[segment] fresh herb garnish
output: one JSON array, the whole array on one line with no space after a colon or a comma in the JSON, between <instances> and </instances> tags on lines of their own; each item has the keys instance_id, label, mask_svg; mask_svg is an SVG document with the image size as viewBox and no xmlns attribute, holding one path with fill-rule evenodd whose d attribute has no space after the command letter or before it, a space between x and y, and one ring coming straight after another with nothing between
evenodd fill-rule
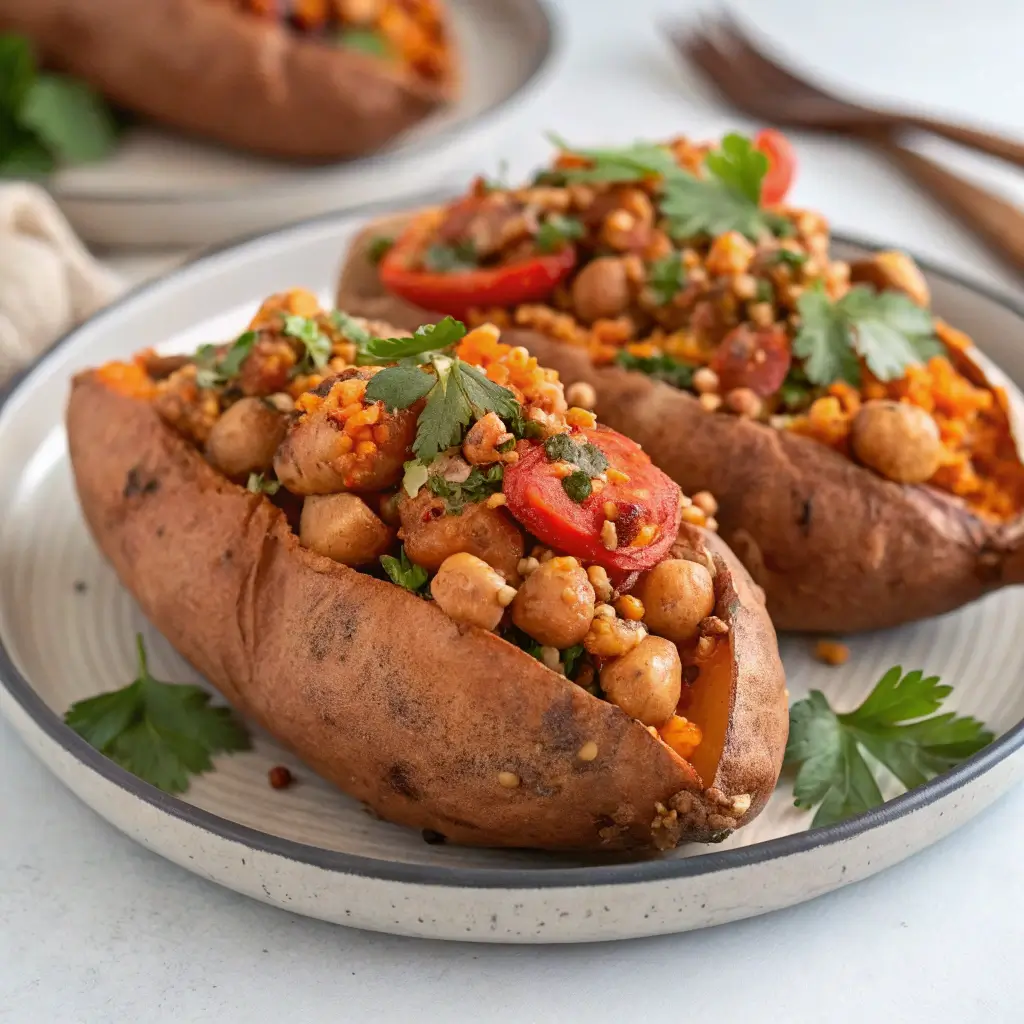
<instances>
[{"instance_id":1,"label":"fresh herb garnish","mask_svg":"<svg viewBox=\"0 0 1024 1024\"><path fill-rule=\"evenodd\" d=\"M267 479L263 473L255 473L250 473L247 484L247 488L250 492L258 494L262 493L271 496L275 495L280 489L281 485L280 481L273 479Z\"/></svg>"},{"instance_id":2,"label":"fresh herb garnish","mask_svg":"<svg viewBox=\"0 0 1024 1024\"><path fill-rule=\"evenodd\" d=\"M420 326L411 337L382 339L368 336L359 345L358 361L365 365L408 361L415 365L431 362L432 357L448 350L465 336L466 329L463 323L449 316L434 324Z\"/></svg>"},{"instance_id":3,"label":"fresh herb garnish","mask_svg":"<svg viewBox=\"0 0 1024 1024\"><path fill-rule=\"evenodd\" d=\"M117 142L117 126L111 111L97 93L84 83L66 76L38 72L29 40L19 35L1 34L0 39L0 175L47 173L59 164L85 163L103 159L111 152Z\"/></svg>"},{"instance_id":4,"label":"fresh herb garnish","mask_svg":"<svg viewBox=\"0 0 1024 1024\"><path fill-rule=\"evenodd\" d=\"M625 369L646 374L653 379L661 381L683 390L688 389L692 383L695 367L680 361L667 354L661 354L654 356L639 356L622 349L616 356L616 362Z\"/></svg>"},{"instance_id":5,"label":"fresh herb garnish","mask_svg":"<svg viewBox=\"0 0 1024 1024\"><path fill-rule=\"evenodd\" d=\"M552 213L540 226L536 235L536 243L539 251L546 254L555 252L564 248L567 244L584 236L585 230L582 222L575 218Z\"/></svg>"},{"instance_id":6,"label":"fresh herb garnish","mask_svg":"<svg viewBox=\"0 0 1024 1024\"><path fill-rule=\"evenodd\" d=\"M647 285L651 290L658 305L663 306L668 305L684 287L686 278L681 253L674 251L670 255L650 263L648 268Z\"/></svg>"},{"instance_id":7,"label":"fresh herb garnish","mask_svg":"<svg viewBox=\"0 0 1024 1024\"><path fill-rule=\"evenodd\" d=\"M474 243L470 240L461 240L450 245L441 243L430 244L424 252L422 258L423 267L428 271L442 273L454 273L477 268L477 256Z\"/></svg>"},{"instance_id":8,"label":"fresh herb garnish","mask_svg":"<svg viewBox=\"0 0 1024 1024\"><path fill-rule=\"evenodd\" d=\"M590 478L598 477L607 470L609 463L607 457L601 449L589 441L578 442L568 433L554 434L545 440L544 447L547 459L552 462L566 462L583 471Z\"/></svg>"},{"instance_id":9,"label":"fresh herb garnish","mask_svg":"<svg viewBox=\"0 0 1024 1024\"><path fill-rule=\"evenodd\" d=\"M364 346L373 338L370 332L352 316L341 310L333 310L330 314L330 319L335 329L349 341L357 345L357 348Z\"/></svg>"},{"instance_id":10,"label":"fresh herb garnish","mask_svg":"<svg viewBox=\"0 0 1024 1024\"><path fill-rule=\"evenodd\" d=\"M502 636L505 640L519 648L536 659L541 660L542 645L516 626L512 625L503 630ZM575 645L560 651L560 657L565 675L572 680L582 665L585 654L585 648L581 645Z\"/></svg>"},{"instance_id":11,"label":"fresh herb garnish","mask_svg":"<svg viewBox=\"0 0 1024 1024\"><path fill-rule=\"evenodd\" d=\"M385 571L392 582L414 593L421 593L428 582L428 572L420 566L410 562L403 546L400 550L398 559L390 555L381 556L380 561Z\"/></svg>"},{"instance_id":12,"label":"fresh herb garnish","mask_svg":"<svg viewBox=\"0 0 1024 1024\"><path fill-rule=\"evenodd\" d=\"M235 339L222 358L218 359L218 348L211 344L204 344L197 349L193 361L197 367L196 382L200 388L214 388L231 380L238 375L244 362L251 352L258 338L257 331L246 331Z\"/></svg>"},{"instance_id":13,"label":"fresh herb garnish","mask_svg":"<svg viewBox=\"0 0 1024 1024\"><path fill-rule=\"evenodd\" d=\"M886 768L909 790L978 752L993 740L993 734L974 718L951 713L934 714L953 688L940 684L937 676L925 677L920 670L905 674L899 666L890 669L856 711L837 715L821 692L814 689L807 698L793 704L790 714L790 734L785 757L788 765L799 765L794 787L795 804L803 809L819 805L811 827L832 824L881 804L883 799L872 763L877 762Z\"/></svg>"},{"instance_id":14,"label":"fresh herb garnish","mask_svg":"<svg viewBox=\"0 0 1024 1024\"><path fill-rule=\"evenodd\" d=\"M723 137L720 148L709 152L705 158L705 167L720 183L736 194L744 197L755 206L760 206L763 181L768 171L769 163L767 155L756 148L750 139L736 133L730 133Z\"/></svg>"},{"instance_id":15,"label":"fresh herb garnish","mask_svg":"<svg viewBox=\"0 0 1024 1024\"><path fill-rule=\"evenodd\" d=\"M378 235L371 239L367 248L367 254L370 261L374 264L379 264L396 243L393 237L385 235Z\"/></svg>"},{"instance_id":16,"label":"fresh herb garnish","mask_svg":"<svg viewBox=\"0 0 1024 1024\"><path fill-rule=\"evenodd\" d=\"M96 749L143 780L167 792L182 793L189 788L190 776L212 770L212 755L250 749L248 733L228 707L209 707L210 694L196 685L162 683L150 676L142 634L137 636L138 676L128 687L74 703L65 714L65 722Z\"/></svg>"},{"instance_id":17,"label":"fresh herb garnish","mask_svg":"<svg viewBox=\"0 0 1024 1024\"><path fill-rule=\"evenodd\" d=\"M571 500L578 504L582 504L586 499L590 497L593 491L591 480L587 473L581 470L575 470L561 480L562 487Z\"/></svg>"},{"instance_id":18,"label":"fresh herb garnish","mask_svg":"<svg viewBox=\"0 0 1024 1024\"><path fill-rule=\"evenodd\" d=\"M392 55L392 50L389 42L385 36L379 32L369 29L346 28L337 32L334 37L336 44L342 47L376 57L386 58Z\"/></svg>"},{"instance_id":19,"label":"fresh herb garnish","mask_svg":"<svg viewBox=\"0 0 1024 1024\"><path fill-rule=\"evenodd\" d=\"M780 248L772 253L766 258L766 262L770 264L783 264L795 269L801 267L809 258L807 253L796 251L786 248Z\"/></svg>"},{"instance_id":20,"label":"fresh herb garnish","mask_svg":"<svg viewBox=\"0 0 1024 1024\"><path fill-rule=\"evenodd\" d=\"M560 176L563 183L627 182L667 176L679 170L676 159L667 147L648 143L636 143L628 147L601 149L584 149L573 147L560 137L552 133L548 138L563 152L586 159L592 166L579 168L561 168L554 173Z\"/></svg>"},{"instance_id":21,"label":"fresh herb garnish","mask_svg":"<svg viewBox=\"0 0 1024 1024\"><path fill-rule=\"evenodd\" d=\"M574 678L577 671L581 664L582 659L585 653L585 648L581 645L575 645L562 651L562 661L566 676L571 679Z\"/></svg>"},{"instance_id":22,"label":"fresh herb garnish","mask_svg":"<svg viewBox=\"0 0 1024 1024\"><path fill-rule=\"evenodd\" d=\"M941 343L935 338L931 315L904 295L894 292L877 293L867 286L856 286L838 301L830 300L819 282L802 293L797 304L802 323L793 341L793 353L804 360L804 369L811 383L826 385L841 380L858 387L861 379L860 355L873 375L883 381L899 379L909 366L919 364L942 352Z\"/></svg>"},{"instance_id":23,"label":"fresh herb garnish","mask_svg":"<svg viewBox=\"0 0 1024 1024\"><path fill-rule=\"evenodd\" d=\"M771 282L760 277L756 282L756 288L754 301L758 303L770 303L774 302L775 294L773 286Z\"/></svg>"},{"instance_id":24,"label":"fresh herb garnish","mask_svg":"<svg viewBox=\"0 0 1024 1024\"><path fill-rule=\"evenodd\" d=\"M815 395L815 388L808 379L803 369L798 365L792 365L778 392L779 398L782 405L788 412L798 412L807 408L811 403Z\"/></svg>"},{"instance_id":25,"label":"fresh herb garnish","mask_svg":"<svg viewBox=\"0 0 1024 1024\"><path fill-rule=\"evenodd\" d=\"M502 488L504 468L501 464L495 464L484 470L474 466L464 482L447 481L443 476L437 474L429 476L427 483L431 492L444 500L447 514L460 515L466 505L482 502Z\"/></svg>"},{"instance_id":26,"label":"fresh herb garnish","mask_svg":"<svg viewBox=\"0 0 1024 1024\"><path fill-rule=\"evenodd\" d=\"M304 348L304 353L294 372L307 374L324 370L327 366L332 355L333 347L330 337L324 333L316 319L294 315L285 315L283 329L284 335L300 342Z\"/></svg>"}]
</instances>

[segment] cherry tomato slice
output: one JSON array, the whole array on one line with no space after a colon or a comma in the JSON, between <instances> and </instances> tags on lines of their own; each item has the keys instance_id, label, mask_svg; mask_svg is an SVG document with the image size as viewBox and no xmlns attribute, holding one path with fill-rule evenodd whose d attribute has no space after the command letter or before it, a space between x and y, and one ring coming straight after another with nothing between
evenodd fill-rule
<instances>
[{"instance_id":1,"label":"cherry tomato slice","mask_svg":"<svg viewBox=\"0 0 1024 1024\"><path fill-rule=\"evenodd\" d=\"M797 169L797 157L794 147L783 133L773 129L764 129L755 137L755 148L765 153L769 160L769 168L762 186L762 202L766 205L773 205L782 202L789 190L795 178Z\"/></svg>"},{"instance_id":2,"label":"cherry tomato slice","mask_svg":"<svg viewBox=\"0 0 1024 1024\"><path fill-rule=\"evenodd\" d=\"M584 563L602 565L619 581L633 573L644 571L662 559L676 539L680 523L679 487L658 468L635 442L608 428L600 427L572 432L573 440L591 442L605 454L611 467L628 476L627 481L609 481L602 490L578 504L569 497L542 444L537 444L521 454L519 461L506 468L503 487L508 511L532 534L556 551L574 556ZM610 502L616 504L618 547L609 551L600 538L606 520L605 505ZM655 525L656 533L650 542L636 547L635 542L646 525Z\"/></svg>"},{"instance_id":3,"label":"cherry tomato slice","mask_svg":"<svg viewBox=\"0 0 1024 1024\"><path fill-rule=\"evenodd\" d=\"M509 307L545 299L576 265L576 249L569 245L554 253L537 255L505 265L446 273L413 269L414 257L422 250L430 237L422 222L414 221L386 254L379 267L380 280L388 291L408 301L432 311L463 318L470 309L493 306Z\"/></svg>"},{"instance_id":4,"label":"cherry tomato slice","mask_svg":"<svg viewBox=\"0 0 1024 1024\"><path fill-rule=\"evenodd\" d=\"M727 334L713 356L709 366L718 375L722 394L737 388L749 388L763 398L778 392L791 366L790 345L784 328L778 325L766 328L755 328L748 324L742 324Z\"/></svg>"}]
</instances>

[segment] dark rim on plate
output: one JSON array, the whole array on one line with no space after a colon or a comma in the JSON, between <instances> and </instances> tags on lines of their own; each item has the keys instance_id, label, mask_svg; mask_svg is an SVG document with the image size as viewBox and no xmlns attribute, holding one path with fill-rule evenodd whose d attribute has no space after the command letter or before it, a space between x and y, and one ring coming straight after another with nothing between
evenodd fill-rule
<instances>
[{"instance_id":1,"label":"dark rim on plate","mask_svg":"<svg viewBox=\"0 0 1024 1024\"><path fill-rule=\"evenodd\" d=\"M329 180L333 174L350 169L364 171L399 160L427 157L448 144L457 136L478 130L510 107L526 100L541 83L561 45L561 33L557 18L548 0L517 0L509 7L524 19L529 19L537 30L538 46L533 62L516 86L493 105L426 138L409 144L400 140L397 146L389 144L382 150L346 161L339 161L317 167L279 161L282 174L281 179L263 183L245 191L245 200L294 187L295 183L289 173L305 169L309 180ZM50 181L46 187L57 198L64 201L114 205L143 204L177 205L185 201L192 203L230 202L237 198L237 188L231 187L183 196L179 193L161 193L120 196L63 188Z\"/></svg>"},{"instance_id":2,"label":"dark rim on plate","mask_svg":"<svg viewBox=\"0 0 1024 1024\"><path fill-rule=\"evenodd\" d=\"M509 868L428 866L383 860L324 849L256 830L194 806L147 784L98 752L72 730L45 703L16 666L0 634L0 681L28 717L55 743L108 782L180 821L251 849L334 872L411 884L481 888L527 889L655 882L708 875L797 855L849 839L910 814L944 798L981 775L1024 746L1024 720L961 765L900 796L862 814L831 826L808 830L730 850L699 855L571 867ZM261 239L282 239L305 232L312 226L355 221L353 228L373 214L373 207L357 212L326 214L209 250L203 256L161 278L139 286L67 334L0 392L0 416L22 382L83 330L116 316L122 309L226 253L242 250ZM990 288L975 283L914 257L923 270L973 291L1024 320L1024 306ZM878 244L837 233L832 240L869 250L881 248ZM394 208L393 204L378 204L377 212Z\"/></svg>"}]
</instances>

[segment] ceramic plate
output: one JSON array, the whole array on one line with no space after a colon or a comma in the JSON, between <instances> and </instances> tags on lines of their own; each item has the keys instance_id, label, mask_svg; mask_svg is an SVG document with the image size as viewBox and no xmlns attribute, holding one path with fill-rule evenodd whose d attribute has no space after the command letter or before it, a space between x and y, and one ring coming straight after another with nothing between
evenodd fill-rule
<instances>
[{"instance_id":1,"label":"ceramic plate","mask_svg":"<svg viewBox=\"0 0 1024 1024\"><path fill-rule=\"evenodd\" d=\"M327 167L302 168L199 142L146 126L132 129L112 158L100 164L69 169L56 175L48 185L78 232L87 242L101 245L157 247L212 245L332 210L351 209L369 202L401 198L447 182L467 168L485 166L511 115L535 93L550 69L556 52L554 26L542 0L449 0L454 32L463 57L463 89L459 102L418 125L384 150L369 157Z\"/></svg>"},{"instance_id":2,"label":"ceramic plate","mask_svg":"<svg viewBox=\"0 0 1024 1024\"><path fill-rule=\"evenodd\" d=\"M838 669L812 661L808 638L787 636L782 648L793 700L818 687L841 709L855 705L889 666L920 667L955 685L952 705L979 717L1000 735L993 745L959 768L863 816L821 830L807 831L810 815L795 809L786 778L758 820L718 847L689 846L667 856L631 861L427 845L416 832L374 820L355 802L321 782L263 734L251 753L224 758L181 799L163 795L103 758L62 724L61 713L76 699L122 685L133 677L133 633L146 634L156 675L174 681L196 680L195 674L148 623L95 550L76 506L60 417L70 374L153 343L169 351L238 333L261 297L290 285L310 286L329 301L340 257L359 224L355 219L335 216L293 227L209 256L134 293L69 336L8 393L0 413L0 707L35 753L79 796L128 835L191 871L269 903L330 921L397 933L456 939L535 942L614 939L699 928L790 905L873 874L936 841L981 810L1024 773L1024 645L1024 591L1005 591L939 619L852 639L852 660ZM1016 380L1024 381L1024 313L941 272L928 272L938 312L969 332ZM287 791L273 791L266 773L275 764L289 765L301 782Z\"/></svg>"}]
</instances>

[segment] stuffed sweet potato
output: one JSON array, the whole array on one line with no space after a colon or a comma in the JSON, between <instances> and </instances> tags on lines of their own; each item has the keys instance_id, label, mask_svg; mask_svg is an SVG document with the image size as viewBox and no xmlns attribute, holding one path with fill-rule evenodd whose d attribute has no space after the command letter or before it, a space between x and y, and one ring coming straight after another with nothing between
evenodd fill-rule
<instances>
[{"instance_id":1,"label":"stuffed sweet potato","mask_svg":"<svg viewBox=\"0 0 1024 1024\"><path fill-rule=\"evenodd\" d=\"M46 64L87 81L115 104L170 127L242 149L281 158L322 161L353 157L376 149L454 96L456 85L455 55L439 0L299 0L291 4L268 0L21 0L0 0L0 30L27 35Z\"/></svg>"},{"instance_id":2,"label":"stuffed sweet potato","mask_svg":"<svg viewBox=\"0 0 1024 1024\"><path fill-rule=\"evenodd\" d=\"M469 195L449 206L369 226L347 257L337 298L346 308L408 326L450 311L504 325L507 337L559 371L571 398L593 407L602 420L636 440L687 493L705 488L715 495L721 533L765 592L777 628L843 633L889 626L951 610L1001 586L1024 580L1024 472L1013 433L1010 403L1018 395L961 333L931 315L927 284L908 256L890 251L850 265L830 258L826 223L816 214L757 201L768 160L746 141L733 135L718 149L685 142L610 151L565 152L524 189L497 190L476 184ZM778 199L793 168L787 162L766 172Z\"/></svg>"},{"instance_id":3,"label":"stuffed sweet potato","mask_svg":"<svg viewBox=\"0 0 1024 1024\"><path fill-rule=\"evenodd\" d=\"M550 848L667 849L686 839L716 840L756 816L776 783L789 726L783 671L762 596L733 556L703 523L707 494L688 498L630 441L566 404L558 375L501 341L491 325L469 332L451 319L412 338L381 340L385 326L319 310L312 295L295 291L269 300L239 340L169 361L147 354L82 374L74 382L67 417L71 459L82 509L98 545L156 626L235 706L297 752L312 768L392 821L431 830L460 843Z\"/></svg>"}]
</instances>

